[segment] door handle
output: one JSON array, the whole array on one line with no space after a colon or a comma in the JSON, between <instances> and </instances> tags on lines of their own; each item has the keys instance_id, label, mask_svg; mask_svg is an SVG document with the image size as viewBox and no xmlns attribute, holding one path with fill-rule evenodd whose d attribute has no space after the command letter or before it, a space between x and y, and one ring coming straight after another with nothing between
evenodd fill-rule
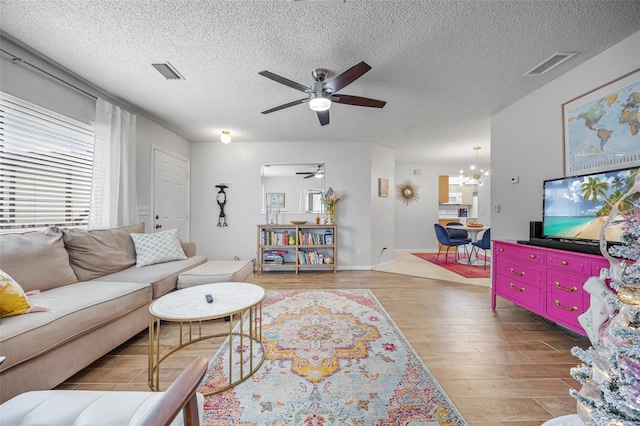
<instances>
[{"instance_id":1,"label":"door handle","mask_svg":"<svg viewBox=\"0 0 640 426\"><path fill-rule=\"evenodd\" d=\"M155 226L155 230L156 229L162 228L162 225L160 224L156 224Z\"/></svg>"}]
</instances>

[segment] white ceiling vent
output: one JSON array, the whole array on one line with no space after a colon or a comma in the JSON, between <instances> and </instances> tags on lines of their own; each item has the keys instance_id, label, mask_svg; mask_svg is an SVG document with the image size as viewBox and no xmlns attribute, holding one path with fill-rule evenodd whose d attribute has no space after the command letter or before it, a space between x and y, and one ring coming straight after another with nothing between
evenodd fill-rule
<instances>
[{"instance_id":1,"label":"white ceiling vent","mask_svg":"<svg viewBox=\"0 0 640 426\"><path fill-rule=\"evenodd\" d=\"M185 80L185 78L168 62L164 63L153 63L152 66L161 74L168 80Z\"/></svg>"},{"instance_id":2,"label":"white ceiling vent","mask_svg":"<svg viewBox=\"0 0 640 426\"><path fill-rule=\"evenodd\" d=\"M538 75L542 75L569 59L578 54L578 52L555 52L552 56L548 58L538 65L523 75L525 76Z\"/></svg>"}]
</instances>

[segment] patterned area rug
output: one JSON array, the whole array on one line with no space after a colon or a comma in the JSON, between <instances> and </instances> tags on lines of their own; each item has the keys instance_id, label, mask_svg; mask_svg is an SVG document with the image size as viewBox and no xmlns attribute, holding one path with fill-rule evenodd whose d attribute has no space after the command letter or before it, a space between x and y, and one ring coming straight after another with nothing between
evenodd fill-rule
<instances>
[{"instance_id":1,"label":"patterned area rug","mask_svg":"<svg viewBox=\"0 0 640 426\"><path fill-rule=\"evenodd\" d=\"M263 343L266 353L265 363L250 379L222 393L205 397L205 425L405 425L465 425L463 418L386 312L369 290L326 290L304 291L268 291L263 304ZM201 391L212 390L227 382L228 360L226 343L213 358L201 385ZM238 346L232 345L237 353L242 349Z\"/></svg>"},{"instance_id":2,"label":"patterned area rug","mask_svg":"<svg viewBox=\"0 0 640 426\"><path fill-rule=\"evenodd\" d=\"M436 262L437 253L411 253L415 256L462 276L466 278L490 278L490 262L487 258L487 265L485 270L482 265L478 266L469 265L461 263L454 259L454 255L450 252L447 263L444 263L444 253L442 252ZM478 255L478 259L482 261L484 260L483 255ZM465 259L464 255L460 255Z\"/></svg>"}]
</instances>

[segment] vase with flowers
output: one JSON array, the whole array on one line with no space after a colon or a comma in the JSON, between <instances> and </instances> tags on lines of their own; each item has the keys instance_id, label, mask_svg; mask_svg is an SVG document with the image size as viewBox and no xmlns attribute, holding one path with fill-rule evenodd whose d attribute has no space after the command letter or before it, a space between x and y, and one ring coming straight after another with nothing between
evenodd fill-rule
<instances>
[{"instance_id":1,"label":"vase with flowers","mask_svg":"<svg viewBox=\"0 0 640 426\"><path fill-rule=\"evenodd\" d=\"M336 224L336 209L338 200L342 197L343 193L335 191L330 187L325 194L324 201L326 216L326 224Z\"/></svg>"}]
</instances>

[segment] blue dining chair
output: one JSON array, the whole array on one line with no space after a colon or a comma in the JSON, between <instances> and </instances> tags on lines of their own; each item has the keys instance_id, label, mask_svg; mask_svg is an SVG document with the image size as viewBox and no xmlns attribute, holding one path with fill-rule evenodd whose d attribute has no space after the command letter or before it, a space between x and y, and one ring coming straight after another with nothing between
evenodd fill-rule
<instances>
[{"instance_id":1,"label":"blue dining chair","mask_svg":"<svg viewBox=\"0 0 640 426\"><path fill-rule=\"evenodd\" d=\"M455 258L458 259L458 247L463 246L466 254L467 250L466 246L468 243L468 241L463 239L452 239L449 234L446 228L439 224L435 222L434 226L437 239L439 243L438 252L436 259L436 263L438 261L439 255L443 247L446 247L445 258L445 263L447 263L449 250L453 247L455 248Z\"/></svg>"},{"instance_id":2,"label":"blue dining chair","mask_svg":"<svg viewBox=\"0 0 640 426\"><path fill-rule=\"evenodd\" d=\"M451 227L458 226L463 226L463 224L459 222L450 222L446 224L446 229L452 239L460 239L467 240L469 243L473 241L469 236L468 232L463 229L456 229Z\"/></svg>"},{"instance_id":3,"label":"blue dining chair","mask_svg":"<svg viewBox=\"0 0 640 426\"><path fill-rule=\"evenodd\" d=\"M471 243L472 246L471 251L470 262L473 255L475 249L477 254L481 248L484 252L484 264L483 269L486 269L487 261L487 250L490 250L491 237L490 234L490 227L484 233L481 239L475 242Z\"/></svg>"}]
</instances>

